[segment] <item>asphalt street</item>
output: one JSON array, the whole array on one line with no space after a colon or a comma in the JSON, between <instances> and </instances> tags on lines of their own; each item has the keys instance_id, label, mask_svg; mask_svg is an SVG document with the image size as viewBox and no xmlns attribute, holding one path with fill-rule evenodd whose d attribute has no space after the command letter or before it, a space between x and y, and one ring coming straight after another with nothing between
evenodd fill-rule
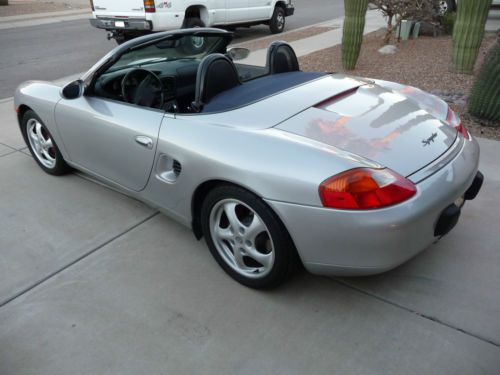
<instances>
[{"instance_id":1,"label":"asphalt street","mask_svg":"<svg viewBox=\"0 0 500 375\"><path fill-rule=\"evenodd\" d=\"M115 42L106 40L106 32L92 28L87 20L83 19L75 21L63 22L30 27L8 29L0 31L0 99L13 96L15 89L21 82L34 79L41 80L53 80L78 73L87 70L101 57L115 46ZM343 0L295 0L296 14L287 19L287 31L299 28L342 16L343 12ZM247 29L238 29L234 39L239 42L269 35L269 30L267 26L257 26Z\"/></svg>"}]
</instances>

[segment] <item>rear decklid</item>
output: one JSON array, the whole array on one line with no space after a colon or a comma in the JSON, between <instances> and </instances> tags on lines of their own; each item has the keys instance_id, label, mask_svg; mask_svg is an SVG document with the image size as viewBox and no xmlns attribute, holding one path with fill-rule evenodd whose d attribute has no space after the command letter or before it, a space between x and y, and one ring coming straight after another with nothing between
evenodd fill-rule
<instances>
[{"instance_id":1,"label":"rear decklid","mask_svg":"<svg viewBox=\"0 0 500 375\"><path fill-rule=\"evenodd\" d=\"M113 17L117 16L122 17L144 17L145 13L144 0L93 0L94 9L94 13L96 16L107 17Z\"/></svg>"},{"instance_id":2,"label":"rear decklid","mask_svg":"<svg viewBox=\"0 0 500 375\"><path fill-rule=\"evenodd\" d=\"M351 88L316 104L278 125L279 129L306 137L350 152L371 160L390 168L403 176L407 176L436 160L450 148L457 136L457 130L445 123L447 108L447 104L417 89L401 85L385 86L383 81L378 81ZM345 76L335 75L339 81L345 81Z\"/></svg>"}]
</instances>

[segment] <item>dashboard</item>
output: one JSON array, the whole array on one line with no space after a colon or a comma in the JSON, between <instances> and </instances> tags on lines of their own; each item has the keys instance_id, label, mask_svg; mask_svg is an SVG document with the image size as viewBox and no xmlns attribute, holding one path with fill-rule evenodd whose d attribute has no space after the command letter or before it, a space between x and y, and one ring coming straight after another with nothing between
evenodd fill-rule
<instances>
[{"instance_id":1,"label":"dashboard","mask_svg":"<svg viewBox=\"0 0 500 375\"><path fill-rule=\"evenodd\" d=\"M126 101L123 95L123 91L122 87L132 89L141 83L133 75L124 82L124 79L128 73L139 68L148 70L156 75L162 82L164 102L175 100L188 106L194 99L196 84L197 69L200 61L192 58L172 61L164 61L159 63L147 64L103 73L96 81L94 87L94 95L120 101Z\"/></svg>"}]
</instances>

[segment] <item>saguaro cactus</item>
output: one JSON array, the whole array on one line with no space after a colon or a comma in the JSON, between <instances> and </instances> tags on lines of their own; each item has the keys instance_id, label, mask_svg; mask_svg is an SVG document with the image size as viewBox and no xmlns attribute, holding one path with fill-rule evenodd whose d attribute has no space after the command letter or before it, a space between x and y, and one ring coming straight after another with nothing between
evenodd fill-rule
<instances>
[{"instance_id":1,"label":"saguaro cactus","mask_svg":"<svg viewBox=\"0 0 500 375\"><path fill-rule=\"evenodd\" d=\"M452 61L453 65L452 69L458 73L472 73L474 66L484 34L485 25L492 0L461 0L458 2L457 17L453 32L453 52Z\"/></svg>"},{"instance_id":2,"label":"saguaro cactus","mask_svg":"<svg viewBox=\"0 0 500 375\"><path fill-rule=\"evenodd\" d=\"M500 121L500 37L494 46L490 50L481 69L480 74L473 88L469 103L469 112L472 114L485 119L496 121Z\"/></svg>"},{"instance_id":3,"label":"saguaro cactus","mask_svg":"<svg viewBox=\"0 0 500 375\"><path fill-rule=\"evenodd\" d=\"M363 38L363 34L365 23L365 17L369 0L344 0L345 14L342 43L342 61L344 69L351 70L355 68L359 55Z\"/></svg>"}]
</instances>

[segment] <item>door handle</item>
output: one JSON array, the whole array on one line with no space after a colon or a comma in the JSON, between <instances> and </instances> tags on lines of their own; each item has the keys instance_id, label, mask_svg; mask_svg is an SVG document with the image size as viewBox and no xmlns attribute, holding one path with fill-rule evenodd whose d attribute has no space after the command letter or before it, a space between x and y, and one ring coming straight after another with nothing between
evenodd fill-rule
<instances>
[{"instance_id":1,"label":"door handle","mask_svg":"<svg viewBox=\"0 0 500 375\"><path fill-rule=\"evenodd\" d=\"M153 140L150 138L146 136L136 136L135 139L136 143L137 143L142 146L147 148L148 149L152 149L153 147Z\"/></svg>"}]
</instances>

